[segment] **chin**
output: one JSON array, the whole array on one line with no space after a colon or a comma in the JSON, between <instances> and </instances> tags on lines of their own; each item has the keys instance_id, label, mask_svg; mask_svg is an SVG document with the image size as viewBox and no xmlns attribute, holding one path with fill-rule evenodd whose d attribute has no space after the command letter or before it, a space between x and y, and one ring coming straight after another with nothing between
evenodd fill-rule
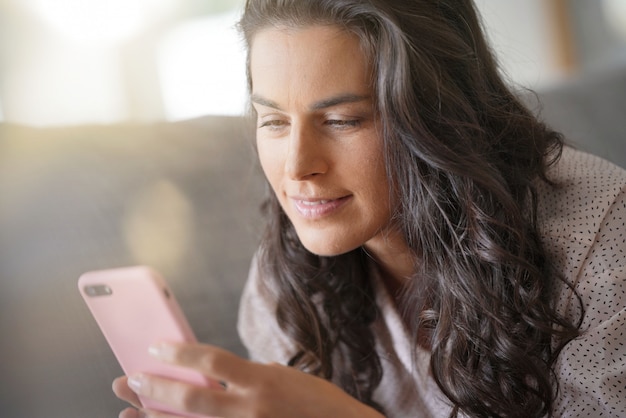
<instances>
[{"instance_id":1,"label":"chin","mask_svg":"<svg viewBox=\"0 0 626 418\"><path fill-rule=\"evenodd\" d=\"M313 240L300 238L302 245L310 252L318 256L325 257L329 257L338 256L349 252L361 246L360 245L346 242L334 242L330 240L317 239Z\"/></svg>"}]
</instances>

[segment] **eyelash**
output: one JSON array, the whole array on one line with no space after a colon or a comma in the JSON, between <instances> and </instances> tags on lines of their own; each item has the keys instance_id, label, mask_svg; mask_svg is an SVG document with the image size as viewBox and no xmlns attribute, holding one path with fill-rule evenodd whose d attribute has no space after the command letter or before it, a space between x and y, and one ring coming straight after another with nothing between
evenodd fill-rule
<instances>
[{"instance_id":1,"label":"eyelash","mask_svg":"<svg viewBox=\"0 0 626 418\"><path fill-rule=\"evenodd\" d=\"M259 128L268 128L276 130L281 128L286 125L286 122L279 120L268 120L270 121L262 122L259 126Z\"/></svg>"},{"instance_id":2,"label":"eyelash","mask_svg":"<svg viewBox=\"0 0 626 418\"><path fill-rule=\"evenodd\" d=\"M325 124L334 126L338 129L347 129L356 127L360 126L360 120L356 119L332 119L326 121Z\"/></svg>"},{"instance_id":3,"label":"eyelash","mask_svg":"<svg viewBox=\"0 0 626 418\"><path fill-rule=\"evenodd\" d=\"M329 119L324 122L325 125L329 125L338 130L354 128L360 126L361 121L357 119ZM271 129L276 130L283 128L288 123L281 120L268 120L270 121L262 122L259 126L259 128L267 128Z\"/></svg>"}]
</instances>

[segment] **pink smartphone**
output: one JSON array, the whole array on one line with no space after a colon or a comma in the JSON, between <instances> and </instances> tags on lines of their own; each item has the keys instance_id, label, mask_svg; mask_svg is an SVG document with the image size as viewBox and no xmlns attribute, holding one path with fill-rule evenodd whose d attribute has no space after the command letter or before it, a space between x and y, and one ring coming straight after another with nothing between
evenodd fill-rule
<instances>
[{"instance_id":1,"label":"pink smartphone","mask_svg":"<svg viewBox=\"0 0 626 418\"><path fill-rule=\"evenodd\" d=\"M131 267L87 272L80 277L78 283L80 292L126 375L131 375L139 372L182 380L198 385L209 386L217 386L215 382L195 371L162 363L148 354L148 349L151 344L161 341L180 342L196 342L195 336L173 294L162 277L149 267L137 266ZM145 398L140 400L145 408L166 412L179 412ZM187 414L190 418L196 416Z\"/></svg>"}]
</instances>

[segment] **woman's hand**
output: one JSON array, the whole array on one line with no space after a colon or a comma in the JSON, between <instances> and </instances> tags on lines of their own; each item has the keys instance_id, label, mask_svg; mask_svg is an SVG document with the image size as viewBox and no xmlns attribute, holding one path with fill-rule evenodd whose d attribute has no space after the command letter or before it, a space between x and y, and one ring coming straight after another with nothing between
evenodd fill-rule
<instances>
[{"instance_id":1,"label":"woman's hand","mask_svg":"<svg viewBox=\"0 0 626 418\"><path fill-rule=\"evenodd\" d=\"M259 364L241 358L229 352L210 345L188 344L160 344L152 348L151 353L162 361L195 370L212 379L225 383L225 389L201 387L179 381L144 375L117 378L112 387L117 396L139 408L138 394L189 413L227 418L262 417L274 418L289 417L382 417L377 411L359 402L330 382L289 367L273 364ZM130 418L142 416L130 408L120 413L120 418ZM174 416L160 414L154 411L144 411L147 415L161 418Z\"/></svg>"}]
</instances>

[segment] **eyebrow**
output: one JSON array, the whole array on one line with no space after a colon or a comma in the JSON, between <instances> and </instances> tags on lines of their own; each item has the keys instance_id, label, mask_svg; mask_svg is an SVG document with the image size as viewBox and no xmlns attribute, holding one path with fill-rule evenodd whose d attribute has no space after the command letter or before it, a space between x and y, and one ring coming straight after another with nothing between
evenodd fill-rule
<instances>
[{"instance_id":1,"label":"eyebrow","mask_svg":"<svg viewBox=\"0 0 626 418\"><path fill-rule=\"evenodd\" d=\"M322 110L342 104L352 103L370 100L372 96L366 95L360 95L349 93L341 94L313 103L310 107L311 110ZM257 94L251 94L251 101L257 104L279 110L283 110L277 103L262 96Z\"/></svg>"}]
</instances>

